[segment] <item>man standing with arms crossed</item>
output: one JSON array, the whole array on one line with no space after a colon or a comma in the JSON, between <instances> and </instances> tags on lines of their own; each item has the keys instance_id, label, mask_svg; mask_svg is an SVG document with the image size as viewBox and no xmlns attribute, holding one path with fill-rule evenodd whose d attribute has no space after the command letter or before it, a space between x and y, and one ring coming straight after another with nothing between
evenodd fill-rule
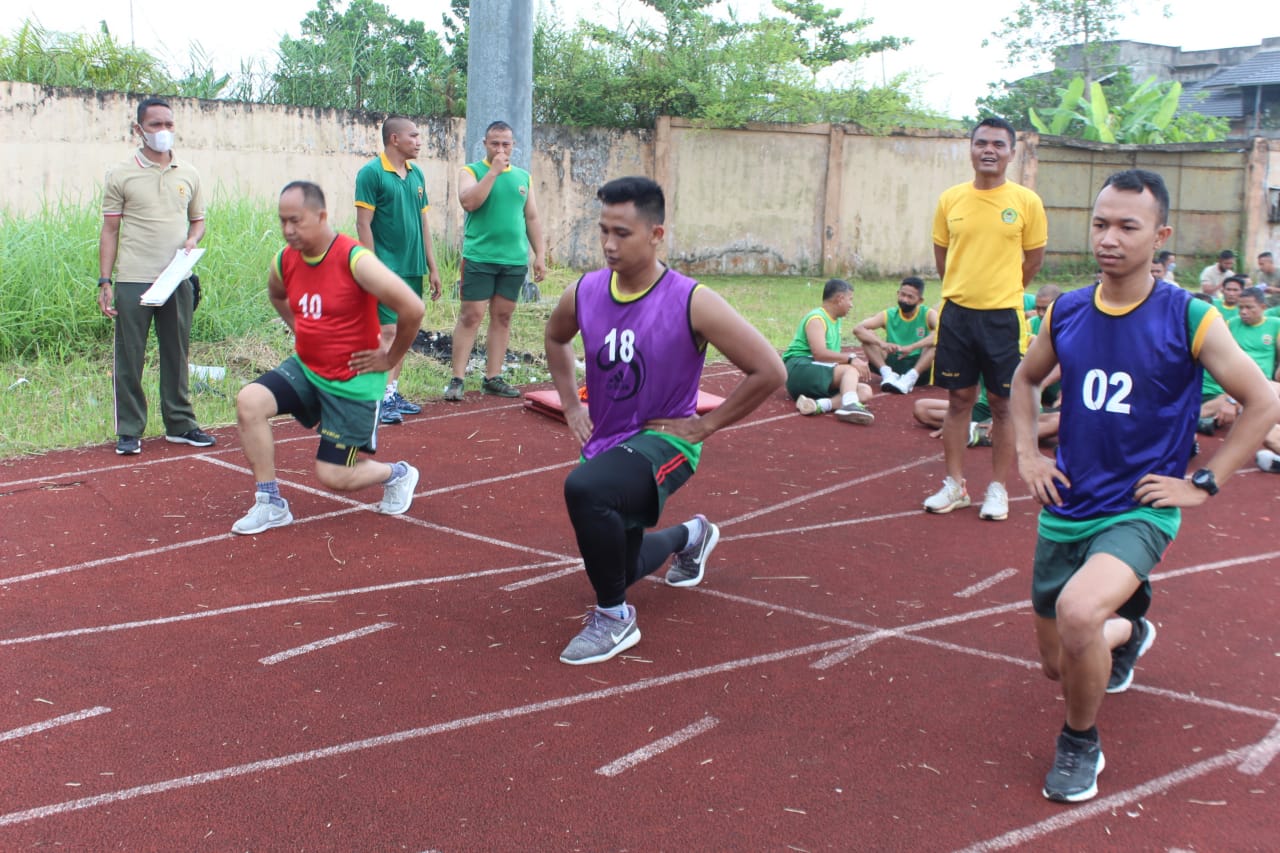
<instances>
[{"instance_id":1,"label":"man standing with arms crossed","mask_svg":"<svg viewBox=\"0 0 1280 853\"><path fill-rule=\"evenodd\" d=\"M936 266L943 283L935 353L935 385L948 390L948 406L942 430L946 471L943 487L923 503L930 513L946 513L971 505L962 470L971 411L977 397L977 382L985 383L992 415L992 480L986 491L980 514L981 519L1004 520L1009 512L1006 483L1014 458L1013 434L1008 415L1010 387L1027 335L1022 293L1042 265L1047 237L1047 224L1041 199L1032 191L1005 179L1005 172L1014 152L1016 137L1012 126L1001 118L987 118L972 131L970 151L975 179L946 190L939 199L932 230Z\"/></svg>"},{"instance_id":2,"label":"man standing with arms crossed","mask_svg":"<svg viewBox=\"0 0 1280 853\"><path fill-rule=\"evenodd\" d=\"M192 251L205 234L205 213L199 172L173 154L175 120L171 107L159 98L147 98L138 105L135 129L143 145L126 161L108 170L104 183L103 216L99 248L98 304L103 314L115 320L113 380L117 455L138 455L147 420L147 401L141 384L147 341L153 319L158 343L161 410L167 441L201 447L213 446L217 441L198 427L189 393L188 349L195 293L190 279L184 280L162 306L142 306L140 298L171 262L177 250ZM113 292L113 270L118 274Z\"/></svg>"},{"instance_id":3,"label":"man standing with arms crossed","mask_svg":"<svg viewBox=\"0 0 1280 853\"><path fill-rule=\"evenodd\" d=\"M484 137L486 159L463 167L459 185L459 200L465 212L462 277L460 289L461 309L452 337L452 378L444 394L444 400L463 401L465 372L481 320L488 310L487 357L482 392L504 397L519 397L519 392L502 377L512 315L528 270L528 251L533 247L533 280L540 283L545 275L545 245L529 172L509 164L514 146L513 129L503 121L495 121L488 126Z\"/></svg>"},{"instance_id":4,"label":"man standing with arms crossed","mask_svg":"<svg viewBox=\"0 0 1280 853\"><path fill-rule=\"evenodd\" d=\"M1066 720L1057 740L1055 758L1042 793L1052 801L1078 803L1097 795L1097 776L1105 767L1096 722L1104 695L1128 689L1136 661L1150 646L1156 631L1145 615L1151 602L1150 573L1178 532L1181 508L1202 505L1239 469L1280 414L1280 402L1259 369L1237 345L1216 310L1175 285L1153 279L1149 260L1173 232L1167 224L1169 195L1159 174L1131 169L1111 176L1094 201L1090 243L1102 274L1098 284L1059 296L1049 310L1013 381L1012 406L1019 472L1041 506L1033 570L1032 599L1042 669L1047 677L1061 682ZM1243 404L1242 415L1208 465L1187 477L1203 367ZM1061 367L1062 411L1056 459L1045 457L1037 450L1036 427L1041 385L1057 365Z\"/></svg>"},{"instance_id":5,"label":"man standing with arms crossed","mask_svg":"<svg viewBox=\"0 0 1280 853\"><path fill-rule=\"evenodd\" d=\"M605 268L588 273L565 291L549 319L545 335L548 364L571 431L582 446L583 462L565 479L565 501L597 604L587 613L586 626L562 651L560 661L573 666L602 662L635 645L640 638L635 608L626 601L626 589L675 556L664 580L669 586L697 586L719 536L718 527L699 514L686 523L647 534L644 528L656 525L667 497L693 476L705 438L748 415L785 380L785 367L769 342L716 293L666 266L657 256L664 239L665 196L659 184L645 177L625 177L607 183L596 193L601 202L600 229ZM745 375L719 407L702 417L695 410L707 344L714 346ZM581 332L585 356L589 406L584 407L576 394L574 338Z\"/></svg>"},{"instance_id":6,"label":"man standing with arms crossed","mask_svg":"<svg viewBox=\"0 0 1280 853\"><path fill-rule=\"evenodd\" d=\"M416 125L405 116L391 115L382 124L383 154L363 166L356 176L355 197L357 234L362 245L373 252L421 298L423 273L428 273L432 301L439 300L442 284L435 259L428 218L428 203L423 172L413 164L421 149L421 135ZM403 415L420 414L421 408L403 397L398 390L398 381L404 358L391 366L379 421L384 424L401 424ZM378 310L383 346L389 348L396 335L396 315L389 307L380 304Z\"/></svg>"}]
</instances>

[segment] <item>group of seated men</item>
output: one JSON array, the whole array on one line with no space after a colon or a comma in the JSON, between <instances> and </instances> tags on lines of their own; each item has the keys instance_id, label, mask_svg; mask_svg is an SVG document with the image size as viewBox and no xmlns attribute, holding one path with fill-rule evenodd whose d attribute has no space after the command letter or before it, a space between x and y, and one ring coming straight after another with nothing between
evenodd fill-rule
<instances>
[{"instance_id":1,"label":"group of seated men","mask_svg":"<svg viewBox=\"0 0 1280 853\"><path fill-rule=\"evenodd\" d=\"M842 349L843 321L852 308L853 285L839 279L829 279L824 288L822 305L803 316L794 339L782 355L788 371L787 389L801 415L832 413L843 422L866 425L874 422L874 414L866 407L874 392L869 383L872 371L879 373L881 391L893 394L910 394L919 383L928 384L933 358L938 311L924 304L925 283L912 275L898 285L897 304L874 314L853 326L852 335L861 345L861 350ZM1258 267L1251 276L1234 273L1235 254L1227 249L1201 275L1201 288L1196 297L1212 303L1221 312L1233 337L1280 392L1280 274L1271 251L1257 255ZM1206 373L1198 431L1208 436L1234 422L1240 406ZM1046 284L1024 297L1030 335L1036 335L1045 312L1062 290L1055 284ZM913 417L938 437L947 407L946 399L922 398L914 402ZM1057 385L1051 381L1043 391L1039 436L1042 441L1051 441L1058 432ZM982 387L970 426L970 446L990 444L990 410ZM1257 455L1257 465L1264 471L1280 473L1280 428L1273 428ZM1177 257L1166 251L1153 260L1151 271L1155 280L1171 281Z\"/></svg>"}]
</instances>

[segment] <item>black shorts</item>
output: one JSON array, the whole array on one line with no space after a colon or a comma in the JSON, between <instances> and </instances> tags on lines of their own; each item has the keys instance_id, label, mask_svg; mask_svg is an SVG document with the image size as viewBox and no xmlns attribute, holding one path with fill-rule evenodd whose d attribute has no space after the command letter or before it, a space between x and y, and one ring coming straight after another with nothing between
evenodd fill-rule
<instances>
[{"instance_id":1,"label":"black shorts","mask_svg":"<svg viewBox=\"0 0 1280 853\"><path fill-rule=\"evenodd\" d=\"M1026 318L1019 309L975 310L946 301L939 315L933 383L940 388L959 389L973 387L981 380L985 382L988 394L1006 398L1010 395L1012 378L1021 359L1027 335Z\"/></svg>"}]
</instances>

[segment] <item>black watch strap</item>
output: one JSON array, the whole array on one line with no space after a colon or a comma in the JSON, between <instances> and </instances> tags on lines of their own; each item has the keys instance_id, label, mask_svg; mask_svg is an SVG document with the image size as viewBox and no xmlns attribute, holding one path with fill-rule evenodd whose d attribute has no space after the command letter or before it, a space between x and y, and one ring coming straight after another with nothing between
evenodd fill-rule
<instances>
[{"instance_id":1,"label":"black watch strap","mask_svg":"<svg viewBox=\"0 0 1280 853\"><path fill-rule=\"evenodd\" d=\"M1217 495L1219 488L1212 470L1205 468L1201 468L1192 475L1191 479L1192 485L1206 492L1211 496Z\"/></svg>"},{"instance_id":2,"label":"black watch strap","mask_svg":"<svg viewBox=\"0 0 1280 853\"><path fill-rule=\"evenodd\" d=\"M112 283L112 279L108 277L100 277L98 280L98 286L101 287L113 284Z\"/></svg>"}]
</instances>

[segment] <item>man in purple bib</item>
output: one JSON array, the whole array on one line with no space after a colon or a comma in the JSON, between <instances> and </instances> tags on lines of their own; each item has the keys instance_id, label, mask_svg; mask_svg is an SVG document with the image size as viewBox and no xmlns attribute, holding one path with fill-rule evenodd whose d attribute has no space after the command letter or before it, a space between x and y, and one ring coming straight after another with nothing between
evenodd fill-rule
<instances>
[{"instance_id":1,"label":"man in purple bib","mask_svg":"<svg viewBox=\"0 0 1280 853\"><path fill-rule=\"evenodd\" d=\"M607 267L587 274L566 290L549 319L545 336L549 367L570 428L582 446L583 463L565 480L565 501L597 603L587 614L585 627L562 652L560 661L574 665L602 662L635 645L640 639L635 608L626 602L626 589L675 555L665 582L682 588L699 584L720 530L700 514L681 525L646 534L657 523L666 498L688 480L698 465L702 442L713 433L745 417L785 381L785 368L770 343L716 293L666 266L657 256L664 239L665 196L660 185L645 177L625 177L609 182L599 189L601 243ZM695 409L707 343L714 346L746 375L720 406L702 418ZM576 389L574 339L582 335L589 405L580 403Z\"/></svg>"}]
</instances>

